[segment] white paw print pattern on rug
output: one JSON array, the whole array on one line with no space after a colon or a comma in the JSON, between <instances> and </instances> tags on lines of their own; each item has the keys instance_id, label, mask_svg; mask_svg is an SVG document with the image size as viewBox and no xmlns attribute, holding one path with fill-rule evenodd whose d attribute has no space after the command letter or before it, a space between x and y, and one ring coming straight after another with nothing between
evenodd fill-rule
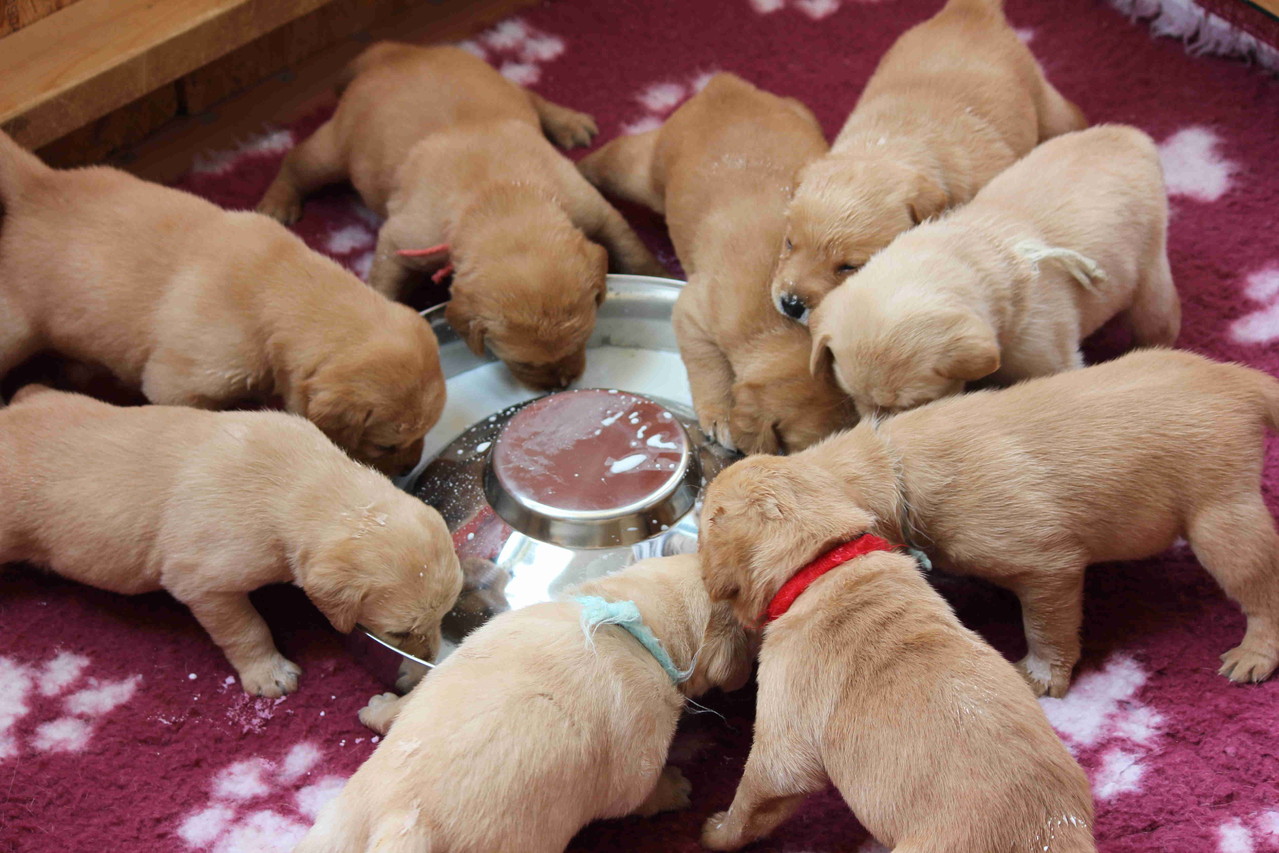
<instances>
[{"instance_id":1,"label":"white paw print pattern on rug","mask_svg":"<svg viewBox=\"0 0 1279 853\"><path fill-rule=\"evenodd\" d=\"M1255 272L1247 277L1244 289L1245 297L1261 306L1234 322L1231 327L1231 335L1238 342L1248 344L1269 343L1279 339L1279 262Z\"/></svg>"},{"instance_id":2,"label":"white paw print pattern on rug","mask_svg":"<svg viewBox=\"0 0 1279 853\"><path fill-rule=\"evenodd\" d=\"M1279 849L1279 809L1252 815L1245 819L1231 818L1220 825L1217 831L1218 853L1257 853Z\"/></svg>"},{"instance_id":3,"label":"white paw print pattern on rug","mask_svg":"<svg viewBox=\"0 0 1279 853\"><path fill-rule=\"evenodd\" d=\"M665 119L684 101L703 89L717 72L713 71L704 71L696 74L685 82L669 81L653 83L641 90L634 98L644 110L644 114L622 125L622 134L633 135L656 129L661 126Z\"/></svg>"},{"instance_id":4,"label":"white paw print pattern on rug","mask_svg":"<svg viewBox=\"0 0 1279 853\"><path fill-rule=\"evenodd\" d=\"M309 741L294 745L278 762L259 757L236 761L217 772L211 780L209 800L200 808L185 817L178 826L177 833L189 849L208 850L212 853L269 853L290 851L300 841L323 806L341 790L345 780L340 776L326 775L312 781L313 771L323 758L319 748Z\"/></svg>"},{"instance_id":5,"label":"white paw print pattern on rug","mask_svg":"<svg viewBox=\"0 0 1279 853\"><path fill-rule=\"evenodd\" d=\"M197 155L190 170L195 174L216 175L230 172L242 159L252 157L272 157L284 154L294 147L295 141L292 131L287 129L275 129L252 137L234 148Z\"/></svg>"},{"instance_id":6,"label":"white paw print pattern on rug","mask_svg":"<svg viewBox=\"0 0 1279 853\"><path fill-rule=\"evenodd\" d=\"M458 46L488 61L506 77L519 85L530 86L538 82L542 72L542 66L563 54L565 47L563 39L535 28L519 18L511 18L500 23L482 33L474 39L461 42Z\"/></svg>"},{"instance_id":7,"label":"white paw print pattern on rug","mask_svg":"<svg viewBox=\"0 0 1279 853\"><path fill-rule=\"evenodd\" d=\"M1161 731L1163 719L1156 710L1134 698L1148 678L1148 674L1131 656L1115 655L1101 669L1079 676L1064 699L1046 698L1039 700L1049 720L1072 753L1099 751L1094 760L1083 762L1089 772L1095 796L1100 800L1109 800L1121 794L1140 790L1142 778L1147 768L1144 761Z\"/></svg>"},{"instance_id":8,"label":"white paw print pattern on rug","mask_svg":"<svg viewBox=\"0 0 1279 853\"><path fill-rule=\"evenodd\" d=\"M1201 202L1215 202L1232 188L1234 177L1240 168L1221 153L1222 141L1218 134L1207 127L1196 126L1183 129L1173 134L1158 145L1168 196L1182 196Z\"/></svg>"},{"instance_id":9,"label":"white paw print pattern on rug","mask_svg":"<svg viewBox=\"0 0 1279 853\"><path fill-rule=\"evenodd\" d=\"M786 9L790 9L798 11L815 21L824 19L838 11L845 4L845 0L748 0L752 8L760 15L767 15ZM885 0L854 0L848 5L869 4L882 2Z\"/></svg>"},{"instance_id":10,"label":"white paw print pattern on rug","mask_svg":"<svg viewBox=\"0 0 1279 853\"><path fill-rule=\"evenodd\" d=\"M71 753L83 751L91 739L96 721L133 698L142 675L115 681L101 681L95 677L85 675L91 664L89 657L62 651L41 665L25 665L9 657L0 657L0 761L18 756L27 750L46 753ZM25 740L18 736L18 726L33 714L46 719L26 734Z\"/></svg>"}]
</instances>

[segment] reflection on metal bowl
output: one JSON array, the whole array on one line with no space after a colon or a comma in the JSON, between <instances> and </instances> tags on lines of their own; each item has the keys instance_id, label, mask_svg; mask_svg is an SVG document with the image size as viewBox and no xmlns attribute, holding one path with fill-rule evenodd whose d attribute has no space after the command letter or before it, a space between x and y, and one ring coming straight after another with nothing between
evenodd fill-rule
<instances>
[{"instance_id":1,"label":"reflection on metal bowl","mask_svg":"<svg viewBox=\"0 0 1279 853\"><path fill-rule=\"evenodd\" d=\"M585 372L571 390L545 396L519 385L500 362L474 356L448 325L441 306L424 313L440 339L442 361L448 384L448 402L440 422L428 436L422 463L398 484L440 511L451 532L466 577L463 594L444 621L442 659L471 631L496 613L555 598L566 587L613 572L645 557L691 552L696 546L699 499L705 484L734 458L702 433L691 408L691 396L669 318L681 286L677 281L636 276L609 276L609 296L600 309ZM367 635L353 641L363 659L383 682L405 690L429 664L406 656L384 641Z\"/></svg>"}]
</instances>

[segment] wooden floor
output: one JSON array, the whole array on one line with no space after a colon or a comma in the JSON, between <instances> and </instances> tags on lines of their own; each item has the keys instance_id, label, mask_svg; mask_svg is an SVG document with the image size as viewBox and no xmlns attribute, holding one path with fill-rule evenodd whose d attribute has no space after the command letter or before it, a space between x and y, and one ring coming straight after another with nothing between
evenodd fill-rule
<instances>
[{"instance_id":1,"label":"wooden floor","mask_svg":"<svg viewBox=\"0 0 1279 853\"><path fill-rule=\"evenodd\" d=\"M140 143L125 149L112 163L141 177L158 182L171 182L188 170L194 158L203 151L229 148L254 135L269 123L284 123L333 98L333 86L344 65L372 41L387 39L424 43L459 40L529 4L529 0L445 0L441 2L423 3L404 13L387 18L368 31L336 43L308 59L220 103L204 114L176 119Z\"/></svg>"}]
</instances>

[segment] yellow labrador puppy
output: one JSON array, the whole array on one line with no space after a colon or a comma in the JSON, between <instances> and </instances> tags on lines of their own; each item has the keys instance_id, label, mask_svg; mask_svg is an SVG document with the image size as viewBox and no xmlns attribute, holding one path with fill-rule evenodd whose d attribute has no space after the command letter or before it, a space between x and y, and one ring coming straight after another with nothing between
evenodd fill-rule
<instances>
[{"instance_id":1,"label":"yellow labrador puppy","mask_svg":"<svg viewBox=\"0 0 1279 853\"><path fill-rule=\"evenodd\" d=\"M685 699L716 686L736 690L750 677L751 646L727 606L713 607L703 587L695 555L651 559L575 591L588 599L539 604L501 614L474 633L405 698L375 697L360 719L388 736L322 814L295 853L346 853L411 851L559 853L590 820L688 807L689 785L678 770L664 764ZM601 602L632 602L665 662L619 625L595 623L588 608L601 606Z\"/></svg>"},{"instance_id":2,"label":"yellow labrador puppy","mask_svg":"<svg viewBox=\"0 0 1279 853\"><path fill-rule=\"evenodd\" d=\"M734 850L769 833L792 814L807 796L834 784L863 825L896 853L1052 851L1056 853L1093 853L1093 811L1088 780L1063 745L1013 667L960 621L921 575L913 559L891 551L888 543L865 537L785 584L774 570L749 582L752 589L773 597L760 658L754 743L731 808L708 819L701 840L711 850ZM726 578L717 572L710 580L723 590Z\"/></svg>"},{"instance_id":3,"label":"yellow labrador puppy","mask_svg":"<svg viewBox=\"0 0 1279 853\"><path fill-rule=\"evenodd\" d=\"M1004 384L1084 366L1079 343L1118 313L1125 314L1137 345L1172 345L1180 328L1180 304L1167 259L1167 203L1157 149L1149 136L1131 126L1107 125L1061 136L1043 144L988 184L969 205L903 234L859 272L829 294L812 316L813 368L824 374L833 359L835 377L863 415L904 410L962 390L967 382L988 379Z\"/></svg>"},{"instance_id":4,"label":"yellow labrador puppy","mask_svg":"<svg viewBox=\"0 0 1279 853\"><path fill-rule=\"evenodd\" d=\"M333 261L313 251L281 225L255 213L227 211L187 193L155 185L108 167L53 171L0 132L0 205L5 213L0 235L0 377L38 351L50 350L75 361L102 365L124 384L139 390L153 403L211 408L274 403L309 419L354 457L392 473L417 462L425 433L438 420L446 395L436 338L420 315L375 293Z\"/></svg>"},{"instance_id":5,"label":"yellow labrador puppy","mask_svg":"<svg viewBox=\"0 0 1279 853\"><path fill-rule=\"evenodd\" d=\"M779 311L801 322L844 277L855 272L898 234L952 206L966 203L983 185L1043 140L1087 126L1082 113L1051 86L1030 52L1004 18L1002 0L949 0L937 15L906 32L883 57L828 155L805 168L787 214L788 228L772 290Z\"/></svg>"},{"instance_id":6,"label":"yellow labrador puppy","mask_svg":"<svg viewBox=\"0 0 1279 853\"><path fill-rule=\"evenodd\" d=\"M163 406L119 408L82 396L27 385L0 417L0 562L31 562L72 580L124 595L166 590L186 606L225 653L247 693L275 697L296 690L300 669L277 651L266 624L250 602L248 593L267 584L289 582L299 585L339 632L350 632L357 622L429 658L439 650L441 620L462 589L462 576L446 525L435 510L396 489L385 477L349 459L305 419L278 412L210 412Z\"/></svg>"},{"instance_id":7,"label":"yellow labrador puppy","mask_svg":"<svg viewBox=\"0 0 1279 853\"><path fill-rule=\"evenodd\" d=\"M1265 373L1179 351L1147 349L1105 364L940 401L881 421L863 420L857 427L789 458L753 457L730 467L711 484L706 500L702 555L713 599L736 598L740 618L754 619L770 595L757 579L788 576L823 550L867 532L924 548L938 566L1007 587L1021 599L1028 650L1020 668L1036 693L1063 696L1079 656L1084 569L1091 564L1156 556L1183 535L1205 567L1248 617L1243 643L1223 655L1221 673L1236 682L1264 680L1279 665L1279 535L1260 492L1264 429L1279 429L1279 382Z\"/></svg>"},{"instance_id":8,"label":"yellow labrador puppy","mask_svg":"<svg viewBox=\"0 0 1279 853\"><path fill-rule=\"evenodd\" d=\"M854 421L850 404L827 372L814 379L808 369L809 335L773 310L768 287L784 225L783 214L798 168L825 153L827 146L815 117L801 103L764 92L732 74L720 73L675 112L659 130L615 140L578 164L588 179L606 191L664 213L678 257L690 277L674 308L674 324L701 427L725 446L751 453L799 450Z\"/></svg>"},{"instance_id":9,"label":"yellow labrador puppy","mask_svg":"<svg viewBox=\"0 0 1279 853\"><path fill-rule=\"evenodd\" d=\"M551 144L547 135L563 147L589 144L597 129L589 116L558 106L510 82L482 60L458 48L379 43L357 57L334 117L288 155L258 209L288 224L300 216L302 196L322 185L349 178L370 208L388 218L380 232L369 283L382 294L398 299L412 279L424 273L454 274L447 318L478 355L487 344L521 381L538 388L563 387L581 374L598 304L604 299L606 270L661 275L665 272L622 218Z\"/></svg>"}]
</instances>

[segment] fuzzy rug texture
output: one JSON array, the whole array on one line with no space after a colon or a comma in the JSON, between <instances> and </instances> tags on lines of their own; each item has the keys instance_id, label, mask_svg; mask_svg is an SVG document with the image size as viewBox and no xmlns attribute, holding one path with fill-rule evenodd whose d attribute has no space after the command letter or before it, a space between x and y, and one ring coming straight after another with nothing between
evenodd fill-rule
<instances>
[{"instance_id":1,"label":"fuzzy rug texture","mask_svg":"<svg viewBox=\"0 0 1279 853\"><path fill-rule=\"evenodd\" d=\"M77 586L18 565L0 572L0 851L286 851L376 744L355 713L380 686L349 659L340 638L294 588L269 589L255 596L284 653L305 669L300 693L278 700L247 698L226 661L185 609L163 594L126 598ZM1083 662L1068 698L1042 702L1050 720L1091 778L1097 806L1096 834L1101 851L1181 853L1279 851L1279 682L1239 688L1217 675L1218 655L1239 642L1245 620L1182 545L1151 561L1096 567L1088 574ZM1181 347L1279 372L1279 168L1279 83L1242 63L1190 54L1100 0L1008 0L1008 15L1053 81L1094 120L1135 123L1161 145L1171 203L1171 261L1186 309ZM940 7L936 0L555 0L496 26L465 43L512 79L597 117L604 138L654 127L715 69L734 70L761 86L808 102L833 135L894 36ZM601 823L583 830L572 850L695 851L701 821L729 803L750 742L753 695L748 691L707 699L716 711L686 718L671 753L694 784L694 807L685 813ZM253 207L288 148L325 116L318 114L202 160L181 186L231 208ZM336 188L310 202L297 230L313 247L366 274L377 222L347 189ZM832 790L812 800L757 850L828 853L880 850ZM979 583L936 577L964 620L1014 660L1024 652L1018 611L1012 596ZM656 218L626 210L663 259L678 269ZM1272 442L1266 474L1266 499L1279 512L1279 442ZM1105 329L1088 346L1093 361L1119 353L1123 335Z\"/></svg>"}]
</instances>

